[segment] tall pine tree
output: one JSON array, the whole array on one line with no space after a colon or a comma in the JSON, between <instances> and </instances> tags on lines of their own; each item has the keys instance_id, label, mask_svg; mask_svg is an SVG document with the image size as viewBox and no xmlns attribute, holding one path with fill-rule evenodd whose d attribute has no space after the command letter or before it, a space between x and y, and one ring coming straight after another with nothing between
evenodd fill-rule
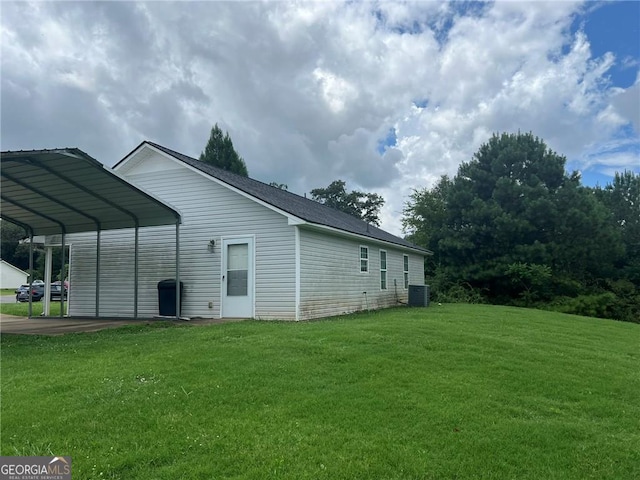
<instances>
[{"instance_id":1,"label":"tall pine tree","mask_svg":"<svg viewBox=\"0 0 640 480\"><path fill-rule=\"evenodd\" d=\"M212 128L209 140L204 150L200 155L199 160L210 164L214 166L243 176L248 177L248 171L243 158L239 156L234 147L232 141L227 132L223 133L216 123Z\"/></svg>"},{"instance_id":2,"label":"tall pine tree","mask_svg":"<svg viewBox=\"0 0 640 480\"><path fill-rule=\"evenodd\" d=\"M565 158L550 150L542 140L529 133L505 134L494 136L477 151L472 160L461 165L456 176L450 182L445 176L432 190L416 190L405 207L403 223L411 238L434 251L437 264L428 269L427 274L437 274L447 283L469 287L482 294L484 298L497 303L507 303L516 299L531 303L563 296L571 297L596 291L605 279L614 277L616 268L625 253L621 232L607 208L590 190L581 186L579 175L565 173Z\"/></svg>"}]
</instances>

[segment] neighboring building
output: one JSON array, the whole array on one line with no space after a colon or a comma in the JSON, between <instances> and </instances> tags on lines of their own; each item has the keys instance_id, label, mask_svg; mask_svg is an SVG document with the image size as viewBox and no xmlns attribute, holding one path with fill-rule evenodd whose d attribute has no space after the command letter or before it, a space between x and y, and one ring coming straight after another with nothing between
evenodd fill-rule
<instances>
[{"instance_id":1,"label":"neighboring building","mask_svg":"<svg viewBox=\"0 0 640 480\"><path fill-rule=\"evenodd\" d=\"M15 289L21 285L28 283L28 273L3 260L0 260L0 288L5 289Z\"/></svg>"},{"instance_id":2,"label":"neighboring building","mask_svg":"<svg viewBox=\"0 0 640 480\"><path fill-rule=\"evenodd\" d=\"M143 142L114 167L114 171L131 183L179 211L182 217L180 228L180 278L184 285L182 315L189 317L303 320L368 309L376 309L408 302L408 284L424 285L424 257L430 252L354 217L281 189L219 169L151 142ZM100 262L100 316L130 316L133 309L133 229L102 231ZM139 316L150 317L158 314L158 281L175 277L175 226L143 228L139 233ZM96 233L69 235L70 251L70 315L94 315L95 304Z\"/></svg>"}]
</instances>

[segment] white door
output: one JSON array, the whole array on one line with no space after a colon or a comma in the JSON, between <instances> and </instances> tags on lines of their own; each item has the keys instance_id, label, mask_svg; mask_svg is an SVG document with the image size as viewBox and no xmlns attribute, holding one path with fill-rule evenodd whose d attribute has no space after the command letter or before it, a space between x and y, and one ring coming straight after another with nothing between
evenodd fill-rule
<instances>
[{"instance_id":1,"label":"white door","mask_svg":"<svg viewBox=\"0 0 640 480\"><path fill-rule=\"evenodd\" d=\"M222 309L221 316L227 318L252 318L254 314L254 243L252 237L238 238L223 239L222 278Z\"/></svg>"}]
</instances>

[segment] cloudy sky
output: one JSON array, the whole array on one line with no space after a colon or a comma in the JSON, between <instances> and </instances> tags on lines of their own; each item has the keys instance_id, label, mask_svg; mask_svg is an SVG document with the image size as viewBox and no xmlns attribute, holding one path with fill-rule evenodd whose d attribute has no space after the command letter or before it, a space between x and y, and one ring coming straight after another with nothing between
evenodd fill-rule
<instances>
[{"instance_id":1,"label":"cloudy sky","mask_svg":"<svg viewBox=\"0 0 640 480\"><path fill-rule=\"evenodd\" d=\"M1 150L78 147L110 167L145 139L195 157L203 150L214 122L229 132L253 179L286 184L299 195L338 179L346 180L348 188L376 192L386 198L382 227L399 235L402 208L413 188L431 187L442 174L453 175L494 132L531 131L568 160L568 170L581 170L584 184L606 184L615 171L630 169L640 173L640 3L634 1L609 3L579 2L350 2L84 2L0 3L1 43Z\"/></svg>"}]
</instances>

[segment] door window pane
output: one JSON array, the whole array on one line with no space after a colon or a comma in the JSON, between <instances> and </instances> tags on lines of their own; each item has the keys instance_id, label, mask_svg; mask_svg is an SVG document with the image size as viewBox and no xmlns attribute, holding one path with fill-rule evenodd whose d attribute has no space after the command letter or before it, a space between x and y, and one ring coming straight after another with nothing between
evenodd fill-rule
<instances>
[{"instance_id":1,"label":"door window pane","mask_svg":"<svg viewBox=\"0 0 640 480\"><path fill-rule=\"evenodd\" d=\"M248 244L233 244L228 246L227 253L227 296L246 296L248 292Z\"/></svg>"},{"instance_id":2,"label":"door window pane","mask_svg":"<svg viewBox=\"0 0 640 480\"><path fill-rule=\"evenodd\" d=\"M247 270L237 270L233 271L229 270L227 278L227 296L246 296L247 294L248 281Z\"/></svg>"},{"instance_id":3,"label":"door window pane","mask_svg":"<svg viewBox=\"0 0 640 480\"><path fill-rule=\"evenodd\" d=\"M227 260L228 270L247 270L248 266L248 244L233 244L228 246L228 253Z\"/></svg>"}]
</instances>

